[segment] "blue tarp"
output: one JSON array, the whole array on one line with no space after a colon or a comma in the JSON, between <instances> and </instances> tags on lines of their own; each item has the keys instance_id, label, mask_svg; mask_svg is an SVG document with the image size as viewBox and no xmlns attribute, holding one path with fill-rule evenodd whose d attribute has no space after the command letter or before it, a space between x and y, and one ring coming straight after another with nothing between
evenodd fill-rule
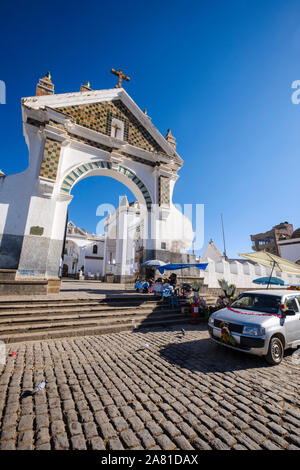
<instances>
[{"instance_id":1,"label":"blue tarp","mask_svg":"<svg viewBox=\"0 0 300 470\"><path fill-rule=\"evenodd\" d=\"M181 263L178 263L174 264L167 264L163 266L161 266L157 268L161 274L164 274L164 271L167 270L171 270L171 271L175 270L188 268L193 267L195 267L201 270L205 270L208 264L209 263L199 263L191 264L185 263L187 264Z\"/></svg>"},{"instance_id":2,"label":"blue tarp","mask_svg":"<svg viewBox=\"0 0 300 470\"><path fill-rule=\"evenodd\" d=\"M143 288L149 288L150 285L149 282L138 282L138 280L135 284L135 289L137 289L141 290Z\"/></svg>"}]
</instances>

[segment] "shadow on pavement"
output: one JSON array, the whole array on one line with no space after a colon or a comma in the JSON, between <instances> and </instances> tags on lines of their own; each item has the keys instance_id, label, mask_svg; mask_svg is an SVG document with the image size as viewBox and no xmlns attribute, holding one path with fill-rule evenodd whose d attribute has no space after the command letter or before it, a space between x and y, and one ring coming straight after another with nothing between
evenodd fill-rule
<instances>
[{"instance_id":1,"label":"shadow on pavement","mask_svg":"<svg viewBox=\"0 0 300 470\"><path fill-rule=\"evenodd\" d=\"M162 347L159 352L161 356L172 365L176 365L194 372L200 372L204 373L215 372L227 372L241 370L246 370L258 368L266 368L275 367L268 364L263 357L256 356L245 353L239 351L235 351L215 343L208 338L203 338L198 340L188 341L189 332L188 327L183 327L187 330L183 341L178 340L174 343L170 343ZM198 328L202 331L206 331L207 327L203 325ZM291 355L293 351L285 351L285 357Z\"/></svg>"}]
</instances>

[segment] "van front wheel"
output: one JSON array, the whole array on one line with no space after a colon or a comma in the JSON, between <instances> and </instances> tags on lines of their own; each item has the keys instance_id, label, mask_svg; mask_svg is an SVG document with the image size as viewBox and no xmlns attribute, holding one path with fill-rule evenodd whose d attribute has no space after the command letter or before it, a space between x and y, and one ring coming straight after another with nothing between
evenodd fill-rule
<instances>
[{"instance_id":1,"label":"van front wheel","mask_svg":"<svg viewBox=\"0 0 300 470\"><path fill-rule=\"evenodd\" d=\"M273 365L275 365L280 364L283 358L284 354L284 348L281 340L277 337L274 337L270 340L268 352L266 356L266 358L267 362Z\"/></svg>"}]
</instances>

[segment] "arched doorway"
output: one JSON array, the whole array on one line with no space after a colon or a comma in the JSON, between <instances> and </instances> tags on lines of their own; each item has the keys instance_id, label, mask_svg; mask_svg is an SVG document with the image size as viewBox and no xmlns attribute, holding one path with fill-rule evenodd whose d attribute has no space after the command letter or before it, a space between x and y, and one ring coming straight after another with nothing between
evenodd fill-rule
<instances>
[{"instance_id":1,"label":"arched doorway","mask_svg":"<svg viewBox=\"0 0 300 470\"><path fill-rule=\"evenodd\" d=\"M68 275L68 266L67 264L63 264L62 272L62 276L65 277L69 276Z\"/></svg>"}]
</instances>

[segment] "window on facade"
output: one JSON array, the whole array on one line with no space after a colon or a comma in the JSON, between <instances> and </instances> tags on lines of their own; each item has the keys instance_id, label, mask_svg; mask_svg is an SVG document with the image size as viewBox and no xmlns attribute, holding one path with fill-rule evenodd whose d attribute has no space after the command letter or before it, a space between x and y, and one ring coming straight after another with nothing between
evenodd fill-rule
<instances>
[{"instance_id":1,"label":"window on facade","mask_svg":"<svg viewBox=\"0 0 300 470\"><path fill-rule=\"evenodd\" d=\"M111 137L113 137L117 139L122 140L124 139L124 122L118 119L114 118L112 119L111 128Z\"/></svg>"},{"instance_id":2,"label":"window on facade","mask_svg":"<svg viewBox=\"0 0 300 470\"><path fill-rule=\"evenodd\" d=\"M93 254L97 254L98 253L98 249L97 245L94 245L93 248Z\"/></svg>"},{"instance_id":3,"label":"window on facade","mask_svg":"<svg viewBox=\"0 0 300 470\"><path fill-rule=\"evenodd\" d=\"M166 249L166 242L162 242L161 245L161 249Z\"/></svg>"}]
</instances>

